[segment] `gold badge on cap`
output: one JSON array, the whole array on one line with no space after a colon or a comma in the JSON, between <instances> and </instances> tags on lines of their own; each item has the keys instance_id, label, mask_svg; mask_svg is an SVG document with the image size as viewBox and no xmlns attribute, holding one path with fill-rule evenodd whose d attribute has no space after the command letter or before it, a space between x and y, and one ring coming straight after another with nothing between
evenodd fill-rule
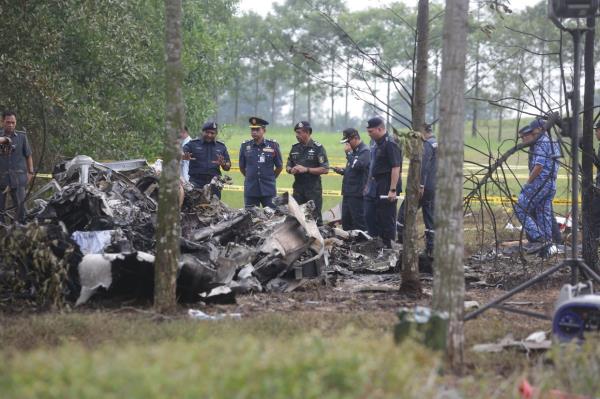
<instances>
[{"instance_id":1,"label":"gold badge on cap","mask_svg":"<svg viewBox=\"0 0 600 399\"><path fill-rule=\"evenodd\" d=\"M302 122L299 122L298 124L298 128L303 128L304 126Z\"/></svg>"},{"instance_id":2,"label":"gold badge on cap","mask_svg":"<svg viewBox=\"0 0 600 399\"><path fill-rule=\"evenodd\" d=\"M217 129L217 126L215 122L213 122L212 127L213 129Z\"/></svg>"},{"instance_id":3,"label":"gold badge on cap","mask_svg":"<svg viewBox=\"0 0 600 399\"><path fill-rule=\"evenodd\" d=\"M254 125L256 125L256 119L254 118L253 117L251 123Z\"/></svg>"}]
</instances>

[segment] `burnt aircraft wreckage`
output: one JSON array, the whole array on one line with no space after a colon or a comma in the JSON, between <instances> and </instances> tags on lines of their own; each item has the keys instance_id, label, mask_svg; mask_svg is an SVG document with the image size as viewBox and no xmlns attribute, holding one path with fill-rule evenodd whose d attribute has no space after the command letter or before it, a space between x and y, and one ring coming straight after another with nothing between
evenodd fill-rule
<instances>
[{"instance_id":1,"label":"burnt aircraft wreckage","mask_svg":"<svg viewBox=\"0 0 600 399\"><path fill-rule=\"evenodd\" d=\"M12 308L32 305L38 308L63 306L67 304L81 305L89 301L109 301L151 300L153 296L154 276L155 226L159 186L158 171L143 160L131 160L101 164L86 156L78 156L55 166L51 181L29 197L28 224L0 225L0 307ZM177 296L180 303L209 302L234 302L235 295L252 292L275 291L283 292L293 290L302 279L352 275L356 272L384 272L396 267L399 251L386 249L362 231L347 232L330 226L318 227L311 217L313 202L301 206L287 193L276 199L277 209L233 209L211 194L211 184L221 187L231 181L227 176L216 176L210 184L199 190L188 184L184 187L185 197L181 210L181 253L177 282Z\"/></svg>"}]
</instances>

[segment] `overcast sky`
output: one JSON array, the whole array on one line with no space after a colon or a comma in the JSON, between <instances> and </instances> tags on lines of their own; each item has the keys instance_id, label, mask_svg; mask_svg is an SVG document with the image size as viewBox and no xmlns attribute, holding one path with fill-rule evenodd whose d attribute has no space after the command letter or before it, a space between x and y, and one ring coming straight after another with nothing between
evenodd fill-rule
<instances>
[{"instance_id":1,"label":"overcast sky","mask_svg":"<svg viewBox=\"0 0 600 399\"><path fill-rule=\"evenodd\" d=\"M240 0L240 9L242 12L247 11L253 11L259 14L266 14L272 10L272 3L283 3L283 0ZM376 7L394 2L391 0L346 0L345 2L350 10L358 10L370 7ZM532 5L536 4L541 0L512 0L510 3L511 8L515 10L519 10ZM404 0L404 3L414 6L417 4L417 0Z\"/></svg>"},{"instance_id":2,"label":"overcast sky","mask_svg":"<svg viewBox=\"0 0 600 399\"><path fill-rule=\"evenodd\" d=\"M241 13L252 11L261 15L265 15L272 11L272 7L273 3L282 3L286 0L240 0L239 9ZM383 6L399 0L346 0L345 2L349 9L353 11ZM532 6L543 0L509 0L510 7L514 10L521 10L529 6ZM349 111L352 116L361 116L364 102L351 97L349 103ZM403 2L412 6L416 6L419 0L404 0ZM336 112L342 112L343 102L338 100L336 106ZM281 111L288 112L287 106ZM432 2L442 2L442 0L432 0ZM471 4L471 10L475 6Z\"/></svg>"}]
</instances>

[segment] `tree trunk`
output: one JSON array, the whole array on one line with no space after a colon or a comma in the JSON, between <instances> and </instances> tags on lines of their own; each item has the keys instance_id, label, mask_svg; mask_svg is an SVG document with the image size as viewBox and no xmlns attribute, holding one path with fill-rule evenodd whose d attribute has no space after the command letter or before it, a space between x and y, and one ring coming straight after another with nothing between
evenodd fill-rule
<instances>
[{"instance_id":1,"label":"tree trunk","mask_svg":"<svg viewBox=\"0 0 600 399\"><path fill-rule=\"evenodd\" d=\"M335 66L335 54L332 50L331 59L331 77L330 83L331 87L330 89L331 105L330 128L331 131L334 131L335 121L335 112L334 108L335 100L335 89L334 85L335 81L334 82L335 72L334 68Z\"/></svg>"},{"instance_id":2,"label":"tree trunk","mask_svg":"<svg viewBox=\"0 0 600 399\"><path fill-rule=\"evenodd\" d=\"M296 120L296 115L297 95L297 83L295 79L294 84L293 90L292 109L292 120L291 124L294 125Z\"/></svg>"},{"instance_id":3,"label":"tree trunk","mask_svg":"<svg viewBox=\"0 0 600 399\"><path fill-rule=\"evenodd\" d=\"M180 131L184 126L185 115L182 88L183 68L181 60L183 43L181 26L182 22L182 0L165 0L166 34L166 44L165 48L166 56L166 137L163 155L163 163L160 181L160 191L156 233L155 279L154 306L157 311L162 312L174 309L176 305L176 279L178 267L180 231L178 199L179 189L179 159L180 149L178 137Z\"/></svg>"},{"instance_id":4,"label":"tree trunk","mask_svg":"<svg viewBox=\"0 0 600 399\"><path fill-rule=\"evenodd\" d=\"M417 295L421 293L421 286L419 277L418 258L418 238L416 224L419 200L421 164L423 149L423 144L420 133L408 139L406 146L409 158L409 164L406 197L405 202L405 219L403 234L402 273L400 291L412 295ZM412 129L417 132L422 131L425 118L427 92L429 32L429 7L428 0L419 0L418 4L417 27L417 50L416 69L414 85L412 115Z\"/></svg>"},{"instance_id":5,"label":"tree trunk","mask_svg":"<svg viewBox=\"0 0 600 399\"><path fill-rule=\"evenodd\" d=\"M344 128L348 128L349 112L348 113L349 106L349 87L350 87L349 83L350 77L350 58L349 56L347 61L346 76L345 97L345 109L344 124Z\"/></svg>"},{"instance_id":6,"label":"tree trunk","mask_svg":"<svg viewBox=\"0 0 600 399\"><path fill-rule=\"evenodd\" d=\"M594 63L595 18L588 18L587 25L590 29L586 32L584 56L585 78L583 123L582 158L582 217L583 257L586 264L597 270L598 252L598 243L594 239L593 230L592 207L599 206L598 201L594 201L593 170L593 165L594 151L593 147L594 89L595 82L594 77L595 72Z\"/></svg>"},{"instance_id":7,"label":"tree trunk","mask_svg":"<svg viewBox=\"0 0 600 399\"><path fill-rule=\"evenodd\" d=\"M435 228L433 306L434 310L447 312L449 317L447 341L447 358L454 371L460 373L462 369L464 341L463 321L464 295L463 236L463 202L464 115L465 103L464 95L458 95L465 92L465 65L467 48L468 0L447 0L443 29L443 42L441 88L440 97L440 131L437 157L437 180L435 208Z\"/></svg>"},{"instance_id":8,"label":"tree trunk","mask_svg":"<svg viewBox=\"0 0 600 399\"><path fill-rule=\"evenodd\" d=\"M277 79L274 75L273 80L273 84L271 90L271 118L270 122L271 124L275 124L276 116L276 101L277 83Z\"/></svg>"},{"instance_id":9,"label":"tree trunk","mask_svg":"<svg viewBox=\"0 0 600 399\"><path fill-rule=\"evenodd\" d=\"M308 121L311 122L311 107L312 109L311 102L312 87L311 84L311 78L312 77L308 76L307 87L307 113Z\"/></svg>"},{"instance_id":10,"label":"tree trunk","mask_svg":"<svg viewBox=\"0 0 600 399\"><path fill-rule=\"evenodd\" d=\"M504 108L499 106L498 132L496 133L498 134L497 138L498 142L502 142L502 134L503 116ZM500 99L504 97L505 89L505 83L503 80L501 83L500 95Z\"/></svg>"},{"instance_id":11,"label":"tree trunk","mask_svg":"<svg viewBox=\"0 0 600 399\"><path fill-rule=\"evenodd\" d=\"M434 95L435 97L433 103L433 119L434 121L438 119L438 115L439 95L438 91L439 89L439 51L436 51L435 60L435 72L434 77L435 75L434 84Z\"/></svg>"},{"instance_id":12,"label":"tree trunk","mask_svg":"<svg viewBox=\"0 0 600 399\"><path fill-rule=\"evenodd\" d=\"M391 127L390 118L391 120L390 112L391 108L390 104L391 100L391 80L389 77L387 80L387 86L386 107L386 125L389 130Z\"/></svg>"},{"instance_id":13,"label":"tree trunk","mask_svg":"<svg viewBox=\"0 0 600 399\"><path fill-rule=\"evenodd\" d=\"M255 72L255 87L254 108L254 115L258 115L259 92L259 81L260 65L258 61L256 61Z\"/></svg>"},{"instance_id":14,"label":"tree trunk","mask_svg":"<svg viewBox=\"0 0 600 399\"><path fill-rule=\"evenodd\" d=\"M237 124L239 120L239 107L240 87L240 78L238 75L235 80L235 84L234 105L234 123Z\"/></svg>"},{"instance_id":15,"label":"tree trunk","mask_svg":"<svg viewBox=\"0 0 600 399\"><path fill-rule=\"evenodd\" d=\"M477 125L478 119L478 106L479 104L477 99L479 96L479 76L480 58L479 54L480 44L479 37L476 42L475 55L475 81L474 94L475 100L473 100L473 107L472 130L472 136L473 138L477 137L478 129ZM481 7L478 6L477 11L477 23L479 26L480 20L480 13Z\"/></svg>"}]
</instances>

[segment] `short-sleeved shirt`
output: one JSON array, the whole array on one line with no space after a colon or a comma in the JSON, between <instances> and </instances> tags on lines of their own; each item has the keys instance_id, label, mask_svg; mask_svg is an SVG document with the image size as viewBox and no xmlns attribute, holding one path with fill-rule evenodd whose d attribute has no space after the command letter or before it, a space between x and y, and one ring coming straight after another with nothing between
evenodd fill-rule
<instances>
[{"instance_id":1,"label":"short-sleeved shirt","mask_svg":"<svg viewBox=\"0 0 600 399\"><path fill-rule=\"evenodd\" d=\"M27 184L27 158L32 155L31 148L25 133L20 131L16 131L11 135L1 134L8 137L13 141L10 145L2 145L0 149L0 187L8 186L13 187L22 186Z\"/></svg>"},{"instance_id":2,"label":"short-sleeved shirt","mask_svg":"<svg viewBox=\"0 0 600 399\"><path fill-rule=\"evenodd\" d=\"M371 159L369 171L368 186L367 185L366 195L371 198L376 198L381 195L387 195L390 189L391 175L392 168L401 167L402 163L402 153L399 146L393 138L387 133L380 139L372 142L370 147L371 153ZM399 179L396 189L398 193L401 191L401 179Z\"/></svg>"},{"instance_id":3,"label":"short-sleeved shirt","mask_svg":"<svg viewBox=\"0 0 600 399\"><path fill-rule=\"evenodd\" d=\"M239 153L239 167L245 171L244 192L245 196L253 197L276 196L276 182L275 169L281 168L283 164L281 152L278 143L273 140L268 139L264 139L261 143L257 143L253 140L249 140L242 143Z\"/></svg>"},{"instance_id":4,"label":"short-sleeved shirt","mask_svg":"<svg viewBox=\"0 0 600 399\"><path fill-rule=\"evenodd\" d=\"M353 197L362 197L364 188L366 184L368 176L370 159L370 151L368 146L362 142L354 149L346 154L347 162L343 172L342 195Z\"/></svg>"},{"instance_id":5,"label":"short-sleeved shirt","mask_svg":"<svg viewBox=\"0 0 600 399\"><path fill-rule=\"evenodd\" d=\"M189 182L189 160L182 160L180 164L180 176L185 182ZM191 141L191 137L187 136L187 137L183 139L181 144L182 150L183 150L186 144Z\"/></svg>"},{"instance_id":6,"label":"short-sleeved shirt","mask_svg":"<svg viewBox=\"0 0 600 399\"><path fill-rule=\"evenodd\" d=\"M206 142L201 138L190 140L183 148L183 151L191 153L193 159L190 160L189 167L189 176L200 175L208 175L210 176L221 175L221 167L215 162L220 154L223 156L226 162L230 162L230 157L224 143L220 141Z\"/></svg>"},{"instance_id":7,"label":"short-sleeved shirt","mask_svg":"<svg viewBox=\"0 0 600 399\"><path fill-rule=\"evenodd\" d=\"M436 181L437 153L437 141L434 135L423 142L423 152L421 168L421 184L425 190L431 191L435 189Z\"/></svg>"},{"instance_id":8,"label":"short-sleeved shirt","mask_svg":"<svg viewBox=\"0 0 600 399\"><path fill-rule=\"evenodd\" d=\"M560 153L557 143L553 143L545 131L532 146L531 149L531 155L529 159L529 168L530 173L536 165L542 165L542 172L536 177L532 183L536 185L545 185L549 184L551 188L556 189L556 183L559 165L558 160Z\"/></svg>"},{"instance_id":9,"label":"short-sleeved shirt","mask_svg":"<svg viewBox=\"0 0 600 399\"><path fill-rule=\"evenodd\" d=\"M325 148L319 143L310 139L307 144L297 143L292 146L287 162L286 168L292 168L297 165L300 165L309 168L323 167L328 169L329 165ZM293 186L294 190L307 190L314 189L321 190L321 176L308 173L303 173L294 175L295 180Z\"/></svg>"}]
</instances>

